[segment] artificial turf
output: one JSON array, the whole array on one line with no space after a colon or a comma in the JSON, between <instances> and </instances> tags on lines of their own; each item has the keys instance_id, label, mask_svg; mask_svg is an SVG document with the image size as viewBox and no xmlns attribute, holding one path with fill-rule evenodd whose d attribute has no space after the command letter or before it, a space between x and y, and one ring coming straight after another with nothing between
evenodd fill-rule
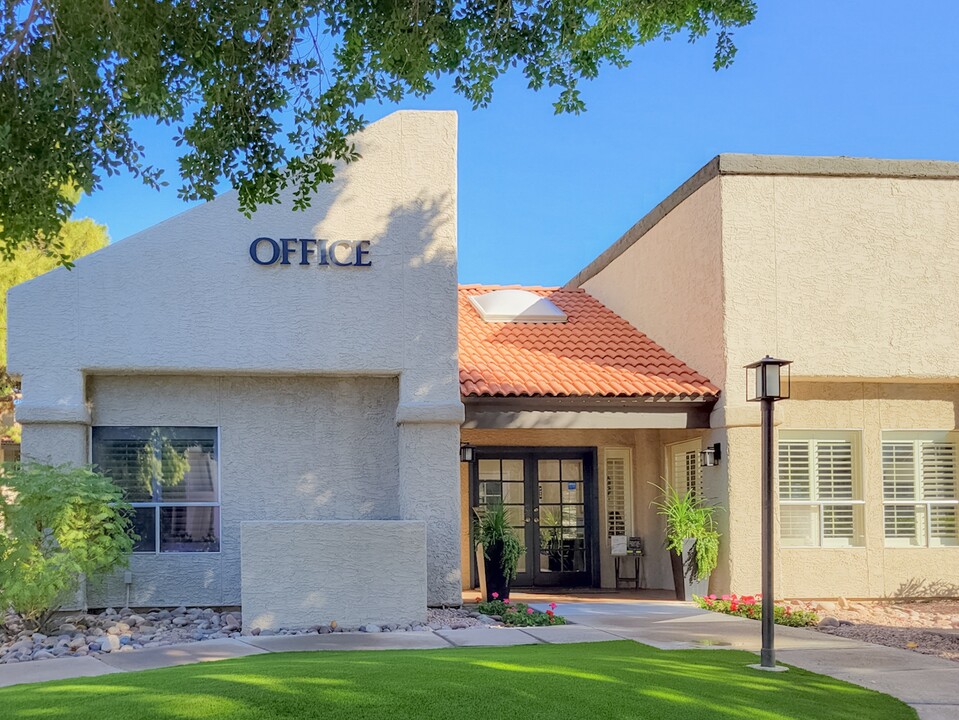
<instances>
[{"instance_id":1,"label":"artificial turf","mask_svg":"<svg viewBox=\"0 0 959 720\"><path fill-rule=\"evenodd\" d=\"M756 655L728 650L663 651L629 641L603 643L408 651L280 653L148 671L9 687L0 691L0 719L70 718L74 720L103 720L107 718L150 720L325 718L340 720L398 720L405 718L464 720L563 720L576 717L591 720L637 719L702 720L746 719L753 720L916 720L915 711L894 698L795 668L785 673L762 673L745 667L756 660Z\"/></svg>"}]
</instances>

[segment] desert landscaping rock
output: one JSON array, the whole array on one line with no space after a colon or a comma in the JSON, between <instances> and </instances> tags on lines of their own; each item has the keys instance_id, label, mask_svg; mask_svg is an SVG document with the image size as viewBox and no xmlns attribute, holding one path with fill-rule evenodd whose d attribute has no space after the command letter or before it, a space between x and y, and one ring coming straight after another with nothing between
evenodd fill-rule
<instances>
[{"instance_id":1,"label":"desert landscaping rock","mask_svg":"<svg viewBox=\"0 0 959 720\"><path fill-rule=\"evenodd\" d=\"M98 614L81 613L64 615L53 625L58 633L49 635L27 628L17 615L8 613L0 627L0 665L58 658L96 656L178 644L239 637L242 633L242 615L234 610L220 610L212 608L187 608L182 606L172 610L164 609L138 610L109 608ZM283 628L277 631L253 627L247 634L255 636L324 634L359 630L368 633L396 633L429 631L433 628L448 630L488 627L496 622L474 611L457 608L428 609L426 624L407 625L370 623L358 628L341 627L333 620L326 624L299 629Z\"/></svg>"},{"instance_id":2,"label":"desert landscaping rock","mask_svg":"<svg viewBox=\"0 0 959 720\"><path fill-rule=\"evenodd\" d=\"M943 599L916 601L851 601L841 597L838 602L798 602L793 604L819 613L822 618L817 629L821 632L846 638L909 650L959 662L959 600Z\"/></svg>"}]
</instances>

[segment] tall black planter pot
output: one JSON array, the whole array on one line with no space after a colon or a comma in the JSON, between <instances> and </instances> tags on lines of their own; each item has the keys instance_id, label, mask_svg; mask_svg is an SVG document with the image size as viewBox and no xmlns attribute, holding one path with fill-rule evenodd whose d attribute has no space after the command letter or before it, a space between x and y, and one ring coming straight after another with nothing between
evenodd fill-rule
<instances>
[{"instance_id":1,"label":"tall black planter pot","mask_svg":"<svg viewBox=\"0 0 959 720\"><path fill-rule=\"evenodd\" d=\"M486 579L487 601L493 600L493 593L497 593L499 601L509 598L510 588L510 581L504 572L502 563L503 545L500 541L490 546L485 548L484 562Z\"/></svg>"},{"instance_id":2,"label":"tall black planter pot","mask_svg":"<svg viewBox=\"0 0 959 720\"><path fill-rule=\"evenodd\" d=\"M684 557L680 554L671 550L670 557L673 575L674 585L677 600L682 601L686 601L685 593L684 570L683 563Z\"/></svg>"}]
</instances>

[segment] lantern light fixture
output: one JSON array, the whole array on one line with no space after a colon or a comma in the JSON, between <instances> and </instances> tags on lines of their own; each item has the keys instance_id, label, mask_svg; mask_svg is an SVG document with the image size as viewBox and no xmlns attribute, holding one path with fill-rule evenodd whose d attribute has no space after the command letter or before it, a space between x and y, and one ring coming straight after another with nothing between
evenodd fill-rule
<instances>
[{"instance_id":1,"label":"lantern light fixture","mask_svg":"<svg viewBox=\"0 0 959 720\"><path fill-rule=\"evenodd\" d=\"M791 378L789 367L793 361L778 359L767 355L758 361L745 366L746 372L747 401L754 402L765 400L777 401L790 398ZM787 368L784 376L782 368Z\"/></svg>"},{"instance_id":2,"label":"lantern light fixture","mask_svg":"<svg viewBox=\"0 0 959 720\"><path fill-rule=\"evenodd\" d=\"M700 452L700 463L701 467L713 467L718 466L721 459L722 459L721 444L718 442L708 446Z\"/></svg>"},{"instance_id":3,"label":"lantern light fixture","mask_svg":"<svg viewBox=\"0 0 959 720\"><path fill-rule=\"evenodd\" d=\"M473 462L475 456L475 447L467 443L462 443L460 447L460 462Z\"/></svg>"}]
</instances>

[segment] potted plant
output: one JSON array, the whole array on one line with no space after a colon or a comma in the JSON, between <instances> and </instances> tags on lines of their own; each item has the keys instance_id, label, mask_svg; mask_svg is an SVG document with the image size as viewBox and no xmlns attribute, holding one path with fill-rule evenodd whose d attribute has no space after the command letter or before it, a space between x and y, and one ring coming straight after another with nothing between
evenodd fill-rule
<instances>
[{"instance_id":1,"label":"potted plant","mask_svg":"<svg viewBox=\"0 0 959 720\"><path fill-rule=\"evenodd\" d=\"M720 508L707 503L692 490L682 494L666 482L660 489L663 494L661 501L654 503L660 516L664 516L666 523L666 537L665 546L671 557L677 600L691 600L693 595L702 596L707 595L709 576L718 564L719 533L716 528L714 513Z\"/></svg>"},{"instance_id":2,"label":"potted plant","mask_svg":"<svg viewBox=\"0 0 959 720\"><path fill-rule=\"evenodd\" d=\"M510 582L515 578L519 558L525 553L525 548L510 525L506 508L501 504L490 504L474 511L477 517L474 532L474 543L478 546L482 544L486 582L487 601L491 601L496 596L501 600L508 599L510 590Z\"/></svg>"}]
</instances>

